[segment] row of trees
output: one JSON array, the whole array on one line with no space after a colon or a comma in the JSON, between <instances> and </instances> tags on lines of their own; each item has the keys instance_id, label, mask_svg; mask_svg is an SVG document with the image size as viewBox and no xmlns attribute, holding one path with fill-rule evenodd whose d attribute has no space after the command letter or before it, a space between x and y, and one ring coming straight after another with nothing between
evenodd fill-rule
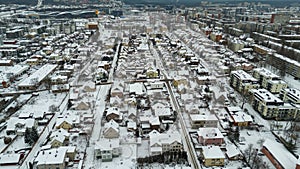
<instances>
[{"instance_id":1,"label":"row of trees","mask_svg":"<svg viewBox=\"0 0 300 169\"><path fill-rule=\"evenodd\" d=\"M174 163L183 164L187 162L187 153L184 151L174 152L169 151L162 153L162 154L140 158L137 159L137 163L141 165L145 164L154 163L162 163L167 164Z\"/></svg>"},{"instance_id":2,"label":"row of trees","mask_svg":"<svg viewBox=\"0 0 300 169\"><path fill-rule=\"evenodd\" d=\"M253 169L269 169L270 167L268 165L262 158L259 154L260 150L253 147L253 144L249 144L248 148L245 150L244 155L245 160L249 166ZM259 140L259 144L263 144L264 140Z\"/></svg>"}]
</instances>

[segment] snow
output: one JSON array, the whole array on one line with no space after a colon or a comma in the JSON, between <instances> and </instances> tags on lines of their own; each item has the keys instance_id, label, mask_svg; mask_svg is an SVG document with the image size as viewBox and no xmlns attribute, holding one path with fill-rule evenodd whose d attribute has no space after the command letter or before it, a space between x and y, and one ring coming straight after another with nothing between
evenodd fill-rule
<instances>
[{"instance_id":1,"label":"snow","mask_svg":"<svg viewBox=\"0 0 300 169\"><path fill-rule=\"evenodd\" d=\"M20 83L18 86L20 87L33 86L37 83L41 82L45 77L49 75L49 73L53 71L57 66L58 65L52 65L49 64L45 65L31 75Z\"/></svg>"}]
</instances>

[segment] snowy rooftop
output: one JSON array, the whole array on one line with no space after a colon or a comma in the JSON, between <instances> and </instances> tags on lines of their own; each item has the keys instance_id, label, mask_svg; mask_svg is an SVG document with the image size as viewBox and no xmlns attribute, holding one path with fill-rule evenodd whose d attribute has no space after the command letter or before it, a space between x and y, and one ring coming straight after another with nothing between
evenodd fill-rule
<instances>
[{"instance_id":1,"label":"snowy rooftop","mask_svg":"<svg viewBox=\"0 0 300 169\"><path fill-rule=\"evenodd\" d=\"M293 89L291 88L285 88L287 89L283 89L288 93L288 96L296 100L300 100L300 91L294 88Z\"/></svg>"},{"instance_id":2,"label":"snowy rooftop","mask_svg":"<svg viewBox=\"0 0 300 169\"><path fill-rule=\"evenodd\" d=\"M280 103L280 102L284 103L283 102L282 100L278 98L267 90L265 89L253 89L252 91L257 98L262 101L267 102L275 102Z\"/></svg>"},{"instance_id":3,"label":"snowy rooftop","mask_svg":"<svg viewBox=\"0 0 300 169\"><path fill-rule=\"evenodd\" d=\"M192 121L218 121L217 117L214 115L208 115L194 114L190 114L190 117Z\"/></svg>"},{"instance_id":4,"label":"snowy rooftop","mask_svg":"<svg viewBox=\"0 0 300 169\"><path fill-rule=\"evenodd\" d=\"M64 163L65 158L67 150L68 149L62 148L54 148L56 149L45 150L40 152L35 160L37 162L37 166L41 165L60 164Z\"/></svg>"},{"instance_id":5,"label":"snowy rooftop","mask_svg":"<svg viewBox=\"0 0 300 169\"><path fill-rule=\"evenodd\" d=\"M214 138L212 139L219 138L224 138L224 137L221 132L218 128L199 128L199 131L197 131L198 135L204 138L205 139L209 139Z\"/></svg>"},{"instance_id":6,"label":"snowy rooftop","mask_svg":"<svg viewBox=\"0 0 300 169\"><path fill-rule=\"evenodd\" d=\"M254 78L249 74L242 70L238 70L236 71L232 71L231 73L233 74L238 78L243 81L245 80L249 81L247 80L252 81L258 81L258 80Z\"/></svg>"},{"instance_id":7,"label":"snowy rooftop","mask_svg":"<svg viewBox=\"0 0 300 169\"><path fill-rule=\"evenodd\" d=\"M267 149L272 155L280 164L283 168L290 169L292 169L296 167L297 162L297 158L290 153L283 145L275 141L268 139L267 138L263 145L263 147Z\"/></svg>"},{"instance_id":8,"label":"snowy rooftop","mask_svg":"<svg viewBox=\"0 0 300 169\"><path fill-rule=\"evenodd\" d=\"M57 66L58 65L52 65L49 64L45 65L31 75L20 83L18 86L20 87L21 86L30 86L35 85L36 81L38 83L41 81L54 70Z\"/></svg>"},{"instance_id":9,"label":"snowy rooftop","mask_svg":"<svg viewBox=\"0 0 300 169\"><path fill-rule=\"evenodd\" d=\"M214 159L225 158L225 156L221 150L219 146L205 146L203 147L202 148L202 152L205 159Z\"/></svg>"},{"instance_id":10,"label":"snowy rooftop","mask_svg":"<svg viewBox=\"0 0 300 169\"><path fill-rule=\"evenodd\" d=\"M266 77L273 79L276 78L276 79L279 78L277 79L281 78L277 75L268 70L269 69L263 68L257 68L253 69L253 71L258 73L263 76Z\"/></svg>"}]
</instances>

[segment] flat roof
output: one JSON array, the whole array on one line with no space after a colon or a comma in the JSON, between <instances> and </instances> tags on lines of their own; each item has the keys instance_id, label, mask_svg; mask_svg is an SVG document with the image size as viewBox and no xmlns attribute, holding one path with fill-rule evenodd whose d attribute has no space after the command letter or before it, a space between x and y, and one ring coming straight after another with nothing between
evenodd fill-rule
<instances>
[{"instance_id":1,"label":"flat roof","mask_svg":"<svg viewBox=\"0 0 300 169\"><path fill-rule=\"evenodd\" d=\"M48 64L46 65L45 65L31 75L20 83L18 86L19 87L33 86L40 82L54 70L57 66L57 65Z\"/></svg>"}]
</instances>

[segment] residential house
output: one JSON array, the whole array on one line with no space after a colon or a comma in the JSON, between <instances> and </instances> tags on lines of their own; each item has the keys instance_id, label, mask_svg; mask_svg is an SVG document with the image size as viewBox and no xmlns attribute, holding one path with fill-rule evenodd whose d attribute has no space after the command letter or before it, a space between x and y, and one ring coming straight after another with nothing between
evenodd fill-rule
<instances>
[{"instance_id":1,"label":"residential house","mask_svg":"<svg viewBox=\"0 0 300 169\"><path fill-rule=\"evenodd\" d=\"M36 163L36 169L46 169L44 168L51 169L65 169L66 167L67 153L67 149L58 147L60 148L56 148L47 150L41 150L37 157L35 158L34 163Z\"/></svg>"},{"instance_id":2,"label":"residential house","mask_svg":"<svg viewBox=\"0 0 300 169\"><path fill-rule=\"evenodd\" d=\"M64 84L68 83L68 77L67 76L57 75L56 76L52 76L51 79L51 84L54 85L60 84Z\"/></svg>"},{"instance_id":3,"label":"residential house","mask_svg":"<svg viewBox=\"0 0 300 169\"><path fill-rule=\"evenodd\" d=\"M171 120L173 115L173 111L169 108L171 107L167 107L166 106L162 107L154 107L154 110L155 116L159 117L160 120Z\"/></svg>"},{"instance_id":4,"label":"residential house","mask_svg":"<svg viewBox=\"0 0 300 169\"><path fill-rule=\"evenodd\" d=\"M109 139L114 138L118 138L119 136L119 124L112 119L109 122L105 123L103 131L103 134L104 138L108 138Z\"/></svg>"},{"instance_id":5,"label":"residential house","mask_svg":"<svg viewBox=\"0 0 300 169\"><path fill-rule=\"evenodd\" d=\"M217 128L218 124L218 120L216 116L212 114L210 115L194 114L189 114L190 120L191 125L192 129L196 129L204 127Z\"/></svg>"},{"instance_id":6,"label":"residential house","mask_svg":"<svg viewBox=\"0 0 300 169\"><path fill-rule=\"evenodd\" d=\"M90 104L87 102L83 101L79 101L77 102L72 102L73 105L72 105L71 109L74 110L86 110L90 109Z\"/></svg>"},{"instance_id":7,"label":"residential house","mask_svg":"<svg viewBox=\"0 0 300 169\"><path fill-rule=\"evenodd\" d=\"M134 84L129 84L129 94L133 94L137 96L144 96L146 93L146 89L143 83L132 83Z\"/></svg>"},{"instance_id":8,"label":"residential house","mask_svg":"<svg viewBox=\"0 0 300 169\"><path fill-rule=\"evenodd\" d=\"M10 166L15 166L19 165L20 160L22 159L22 155L19 153L11 153L7 154L1 153L0 156L0 166L2 166L1 168L5 168L4 166L7 166L7 168L11 168L8 166L12 165Z\"/></svg>"},{"instance_id":9,"label":"residential house","mask_svg":"<svg viewBox=\"0 0 300 169\"><path fill-rule=\"evenodd\" d=\"M106 120L109 121L112 119L117 122L121 122L123 117L122 118L122 114L117 107L111 107L107 109L106 112Z\"/></svg>"},{"instance_id":10,"label":"residential house","mask_svg":"<svg viewBox=\"0 0 300 169\"><path fill-rule=\"evenodd\" d=\"M224 166L225 158L225 156L219 146L203 146L202 149L203 162L205 166L209 167L214 166Z\"/></svg>"},{"instance_id":11,"label":"residential house","mask_svg":"<svg viewBox=\"0 0 300 169\"><path fill-rule=\"evenodd\" d=\"M238 148L233 144L226 144L226 153L225 153L229 160L241 160L243 159L243 155L239 149L240 148Z\"/></svg>"},{"instance_id":12,"label":"residential house","mask_svg":"<svg viewBox=\"0 0 300 169\"><path fill-rule=\"evenodd\" d=\"M117 157L120 156L122 151L121 152L120 141L119 139L101 139L101 140L95 143L95 148L94 150L96 159L97 158L102 158L100 159L104 162L108 161L112 161L113 159L113 157Z\"/></svg>"},{"instance_id":13,"label":"residential house","mask_svg":"<svg viewBox=\"0 0 300 169\"><path fill-rule=\"evenodd\" d=\"M230 115L231 119L229 121L235 126L249 126L253 121L252 117L244 112L242 110L240 107L227 107L225 108L229 115Z\"/></svg>"},{"instance_id":14,"label":"residential house","mask_svg":"<svg viewBox=\"0 0 300 169\"><path fill-rule=\"evenodd\" d=\"M71 120L67 118L58 118L56 122L56 128L58 129L62 128L66 130L72 129L73 128L73 124Z\"/></svg>"},{"instance_id":15,"label":"residential house","mask_svg":"<svg viewBox=\"0 0 300 169\"><path fill-rule=\"evenodd\" d=\"M181 138L181 134L177 131L169 131L166 133L159 133L158 131L154 130L153 131L149 133L149 137L150 141L149 148L150 155L156 155L161 154L168 151L173 152L177 152L182 151L183 147Z\"/></svg>"},{"instance_id":16,"label":"residential house","mask_svg":"<svg viewBox=\"0 0 300 169\"><path fill-rule=\"evenodd\" d=\"M52 148L55 147L59 147L64 145L68 145L70 133L64 129L62 128L59 129L51 133L50 138L51 139L50 143Z\"/></svg>"},{"instance_id":17,"label":"residential house","mask_svg":"<svg viewBox=\"0 0 300 169\"><path fill-rule=\"evenodd\" d=\"M198 138L199 143L205 145L203 146L210 145L222 145L224 142L224 137L218 128L199 128L198 132L197 130Z\"/></svg>"},{"instance_id":18,"label":"residential house","mask_svg":"<svg viewBox=\"0 0 300 169\"><path fill-rule=\"evenodd\" d=\"M123 98L124 94L123 95L124 89L124 88L121 83L116 83L118 84L114 83L111 89L111 97L115 97L118 96L119 98Z\"/></svg>"},{"instance_id":19,"label":"residential house","mask_svg":"<svg viewBox=\"0 0 300 169\"><path fill-rule=\"evenodd\" d=\"M173 79L173 82L172 82L175 87L178 87L180 85L188 86L189 84L189 83L186 77L179 76L175 76Z\"/></svg>"},{"instance_id":20,"label":"residential house","mask_svg":"<svg viewBox=\"0 0 300 169\"><path fill-rule=\"evenodd\" d=\"M91 81L87 81L83 86L83 90L86 92L95 92L96 90L96 84L95 83Z\"/></svg>"}]
</instances>

